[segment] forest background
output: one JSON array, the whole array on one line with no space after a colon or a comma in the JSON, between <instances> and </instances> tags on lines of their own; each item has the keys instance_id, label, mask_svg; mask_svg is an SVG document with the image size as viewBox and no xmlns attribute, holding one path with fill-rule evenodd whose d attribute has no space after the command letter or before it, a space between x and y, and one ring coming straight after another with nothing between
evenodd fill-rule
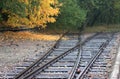
<instances>
[{"instance_id":1,"label":"forest background","mask_svg":"<svg viewBox=\"0 0 120 79\"><path fill-rule=\"evenodd\" d=\"M79 30L83 30L84 29L89 32L93 31L93 28L95 32L100 31L112 31L116 30L119 31L120 27L119 25L120 21L120 0L0 0L0 29L2 29L2 30L6 28L8 29L25 28L29 29L38 28L43 29L45 28L51 30L70 30L75 31L79 29Z\"/></svg>"}]
</instances>

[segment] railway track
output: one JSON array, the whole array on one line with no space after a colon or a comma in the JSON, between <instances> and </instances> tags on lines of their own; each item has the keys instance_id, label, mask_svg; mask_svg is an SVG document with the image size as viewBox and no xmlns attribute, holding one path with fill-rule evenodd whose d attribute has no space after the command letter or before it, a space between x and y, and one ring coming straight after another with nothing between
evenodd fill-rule
<instances>
[{"instance_id":1,"label":"railway track","mask_svg":"<svg viewBox=\"0 0 120 79\"><path fill-rule=\"evenodd\" d=\"M37 57L32 59L26 60L25 61L23 64L23 65L15 67L14 70L13 70L9 72L5 75L4 76L3 78L8 78L8 79L12 78L13 79L13 77L16 79L20 78L21 79L21 77L25 75L34 70L37 66L41 66L43 64L47 63L48 61L53 59L60 54L61 54L70 49L76 45L78 44L78 34L74 34L70 35L72 34L65 34L67 33L63 34L53 47L46 53L42 55L41 53L40 56L42 57L37 56Z\"/></svg>"},{"instance_id":2,"label":"railway track","mask_svg":"<svg viewBox=\"0 0 120 79\"><path fill-rule=\"evenodd\" d=\"M77 74L74 74L77 72L74 70L78 70L77 68L79 67L82 56L84 60L84 56L81 55L81 52L83 55L83 52L79 50L80 46L76 46L72 49L72 53L70 49L67 54L68 55L66 55L63 57L62 58L53 60L49 63L43 66L44 67L46 67L41 69L44 69L40 71L38 75L36 73L35 75L36 75L38 76L34 76L34 78L39 79L51 79L49 78L54 79L77 79L75 78L80 79L78 78L83 79L83 77L86 73L83 74L84 71L85 73L87 69L87 72L89 68L95 61L98 57L103 51L104 49L107 45L111 39L111 36L108 36L107 38L107 33L105 37L104 38L102 33L101 35L97 36L95 39L95 37L89 41L85 42L86 44L90 45L89 43L91 43L91 41L96 40L97 37L100 40L96 42L98 43L94 43L96 44L94 45L91 46L95 46L97 44L98 45L97 48L99 50L95 51L96 54L92 56L94 57L87 57L89 60L86 61L90 63L87 64L85 60L85 64L86 63L84 67L84 70L80 70L82 71L77 77ZM34 74L35 73L31 73L31 74L28 75L24 78L30 78L30 75ZM82 74L82 76L78 76L81 74ZM103 41L100 41L101 39ZM91 53L92 55L92 52Z\"/></svg>"},{"instance_id":3,"label":"railway track","mask_svg":"<svg viewBox=\"0 0 120 79\"><path fill-rule=\"evenodd\" d=\"M82 71L77 77L76 79L84 79L84 77L89 72L93 71L94 72L94 71L98 73L101 72L101 70L97 70L98 68L95 68L97 67L100 66L100 64L101 64L101 66L105 66L103 65L104 63L100 62L100 59L104 58L102 56L105 56L105 54L103 54L103 52L109 43L112 39L113 38L113 35L111 37L109 36L108 39L105 42L104 41L100 41L103 42L102 45L98 46L98 51L96 51L96 54L93 55L90 59L89 61L84 61L87 62L86 66L84 68ZM102 56L100 57L101 54L103 54ZM85 77L85 78L89 78L90 76L89 77ZM98 60L97 62L96 60ZM105 79L104 77L103 79ZM99 64L99 63L101 63ZM96 66L96 65L98 65ZM93 67L95 67L93 68ZM95 70L95 69L97 69ZM103 39L103 38L102 38ZM106 38L105 38L106 39ZM96 62L95 62L96 61ZM99 63L98 62L99 62ZM79 66L80 67L80 66ZM92 68L91 68L92 67ZM105 71L104 71L105 72ZM99 78L99 77L98 77Z\"/></svg>"},{"instance_id":4,"label":"railway track","mask_svg":"<svg viewBox=\"0 0 120 79\"><path fill-rule=\"evenodd\" d=\"M107 65L108 64L107 59L110 59L109 52L110 54L110 49L111 51L113 44L114 46L113 41L111 41L114 37L114 35L113 34L109 35L111 34L105 34L101 36L99 35L92 40L84 46L83 46L80 60L79 65L77 67L76 71L74 71L75 73L68 79L109 79L109 78L107 74L108 74Z\"/></svg>"},{"instance_id":5,"label":"railway track","mask_svg":"<svg viewBox=\"0 0 120 79\"><path fill-rule=\"evenodd\" d=\"M94 78L99 79L107 79L105 75L102 77L101 78L98 75L100 75L102 74L100 73L108 73L106 72L107 64L106 59L109 59L110 57L108 55L112 46L115 43L112 43L116 40L113 40L114 36L113 34L104 33L100 34L96 34L92 36L80 43L78 39L79 35L63 35L53 47L47 53L43 55L38 59L34 61L34 59L26 62L29 63L18 67L16 67L16 70L11 72L5 76L5 78L12 79L89 79L93 76L90 75L95 75L92 79ZM97 75L96 76L96 73L99 74ZM66 40L64 39L67 38ZM110 47L111 45L111 48Z\"/></svg>"},{"instance_id":6,"label":"railway track","mask_svg":"<svg viewBox=\"0 0 120 79\"><path fill-rule=\"evenodd\" d=\"M16 76L14 79L24 79L35 78L39 78L39 76L34 76L38 74L40 75L42 75L38 73L44 70L43 69L47 68L49 66L58 61L58 63L53 65L54 67L52 68L51 66L50 71L49 70L45 72L51 72L52 72L53 70L54 73L56 72L58 72L57 74L51 74L53 76L51 77L49 76L51 75L47 73L48 74L42 74L45 75L44 77L48 78L58 78L59 75L59 78L65 78L63 77L67 74L63 73L59 74L60 71L61 72L67 72L69 71L66 71L69 70L71 70L74 65L74 63L75 63L79 53L78 50L80 46L78 38L77 39L76 45L74 41L74 44L72 44L73 47L72 48L69 46L67 44L71 44L72 42L71 40L69 43L65 44L66 43L65 41L64 45L65 43L64 47L63 48L66 48L65 45L67 45L67 48L69 47L70 49L66 51L66 49L64 52L62 48L62 51L60 49L60 52L56 51L58 52L54 52L52 53L47 57L50 58L49 57L53 59L45 59L44 60L43 62L42 60L42 63L44 64L42 64L40 63L39 67L36 67L35 69L28 73L24 74L25 73ZM95 35L86 40L81 44L83 44L89 40L93 37L97 35L96 33ZM51 57L51 55L54 56L52 55L56 56L55 58ZM43 63L44 62L45 60L45 62L46 63ZM57 47L60 48L62 47ZM65 68L68 67L67 69ZM42 79L42 76L40 76L41 77ZM49 60L51 61L49 61L47 60ZM48 61L47 63L46 61ZM55 72L54 72L54 70L55 70Z\"/></svg>"}]
</instances>

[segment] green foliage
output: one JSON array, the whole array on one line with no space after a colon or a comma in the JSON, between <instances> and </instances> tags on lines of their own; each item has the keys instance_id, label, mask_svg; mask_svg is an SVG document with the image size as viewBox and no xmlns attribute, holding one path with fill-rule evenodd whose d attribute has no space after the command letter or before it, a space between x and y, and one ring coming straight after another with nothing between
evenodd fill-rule
<instances>
[{"instance_id":1,"label":"green foliage","mask_svg":"<svg viewBox=\"0 0 120 79\"><path fill-rule=\"evenodd\" d=\"M46 27L46 24L48 24L52 26L57 26L54 28L72 29L76 29L81 26L85 25L90 26L102 24L119 24L120 22L120 0L0 0L0 24L2 24L6 26L17 27L21 26L26 28L37 27ZM59 3L62 3L62 7L61 4ZM55 24L51 24L51 23L53 23ZM61 8L59 7L61 6ZM57 18L57 22L56 21ZM55 21L56 23L54 23ZM56 17L57 16L59 17Z\"/></svg>"},{"instance_id":2,"label":"green foliage","mask_svg":"<svg viewBox=\"0 0 120 79\"><path fill-rule=\"evenodd\" d=\"M120 24L120 1L119 0L115 0L114 5L114 15L115 17L114 16L115 23Z\"/></svg>"},{"instance_id":3,"label":"green foliage","mask_svg":"<svg viewBox=\"0 0 120 79\"><path fill-rule=\"evenodd\" d=\"M2 16L0 14L0 21L2 21Z\"/></svg>"},{"instance_id":4,"label":"green foliage","mask_svg":"<svg viewBox=\"0 0 120 79\"><path fill-rule=\"evenodd\" d=\"M76 0L60 0L61 4L62 2L62 8L61 6L60 12L61 12L57 19L57 22L51 25L53 26L60 27L66 29L70 28L73 29L74 29L81 26L81 23L84 22L86 15L86 11L80 8L79 5L78 5Z\"/></svg>"},{"instance_id":5,"label":"green foliage","mask_svg":"<svg viewBox=\"0 0 120 79\"><path fill-rule=\"evenodd\" d=\"M17 0L1 0L0 6L1 5L0 7L2 8L2 13L11 14L15 14L23 17L27 16L25 14L25 6L26 6L24 2L20 2L19 0L15 1Z\"/></svg>"},{"instance_id":6,"label":"green foliage","mask_svg":"<svg viewBox=\"0 0 120 79\"><path fill-rule=\"evenodd\" d=\"M120 11L117 10L120 10L120 6L118 5L120 5L120 1L118 0L78 0L79 2L80 7L85 9L87 12L87 17L85 17L89 20L88 21L87 25L92 26L95 24L114 24L118 22L118 19L117 19L119 16Z\"/></svg>"}]
</instances>

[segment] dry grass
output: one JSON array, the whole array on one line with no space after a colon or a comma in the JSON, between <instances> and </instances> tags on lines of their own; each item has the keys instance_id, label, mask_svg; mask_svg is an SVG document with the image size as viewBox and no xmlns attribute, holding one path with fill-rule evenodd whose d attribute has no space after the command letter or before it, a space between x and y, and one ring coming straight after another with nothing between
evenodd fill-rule
<instances>
[{"instance_id":1,"label":"dry grass","mask_svg":"<svg viewBox=\"0 0 120 79\"><path fill-rule=\"evenodd\" d=\"M9 32L0 33L0 41L9 40L27 40L25 39L30 40L52 40L50 41L54 40L53 41L58 39L59 37L59 35L50 35L38 33L28 32L13 32L7 31Z\"/></svg>"},{"instance_id":2,"label":"dry grass","mask_svg":"<svg viewBox=\"0 0 120 79\"><path fill-rule=\"evenodd\" d=\"M103 26L99 26L87 27L85 30L85 32L89 33L94 32L120 32L120 25L101 25Z\"/></svg>"}]
</instances>

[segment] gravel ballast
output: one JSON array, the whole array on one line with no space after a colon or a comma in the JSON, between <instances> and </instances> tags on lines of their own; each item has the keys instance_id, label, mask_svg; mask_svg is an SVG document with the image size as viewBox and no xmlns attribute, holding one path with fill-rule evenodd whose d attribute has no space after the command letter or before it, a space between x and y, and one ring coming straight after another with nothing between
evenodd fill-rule
<instances>
[{"instance_id":1,"label":"gravel ballast","mask_svg":"<svg viewBox=\"0 0 120 79\"><path fill-rule=\"evenodd\" d=\"M40 54L42 52L46 53L48 49L52 47L55 43L57 41L53 40L45 40L47 41L43 40L37 40L31 41L33 40L26 40L18 41L8 40L10 41L7 41L3 42L5 41L0 41L0 73L6 73L11 70L17 65L18 65L22 64L25 59L27 59L32 58L36 56L36 54ZM86 40L84 39L86 38L94 34L94 33L92 34L86 34L82 36L82 40ZM54 35L58 37L60 35Z\"/></svg>"},{"instance_id":2,"label":"gravel ballast","mask_svg":"<svg viewBox=\"0 0 120 79\"><path fill-rule=\"evenodd\" d=\"M10 42L1 42L0 45L0 71L1 73L5 72L4 73L8 71L14 66L20 64L21 64L22 61L27 58L31 58L35 56L35 55L40 53L41 52L46 52L53 44L54 46L55 41L41 41L43 40L38 41L34 41L26 40L27 41L12 42L12 45L10 40Z\"/></svg>"}]
</instances>

